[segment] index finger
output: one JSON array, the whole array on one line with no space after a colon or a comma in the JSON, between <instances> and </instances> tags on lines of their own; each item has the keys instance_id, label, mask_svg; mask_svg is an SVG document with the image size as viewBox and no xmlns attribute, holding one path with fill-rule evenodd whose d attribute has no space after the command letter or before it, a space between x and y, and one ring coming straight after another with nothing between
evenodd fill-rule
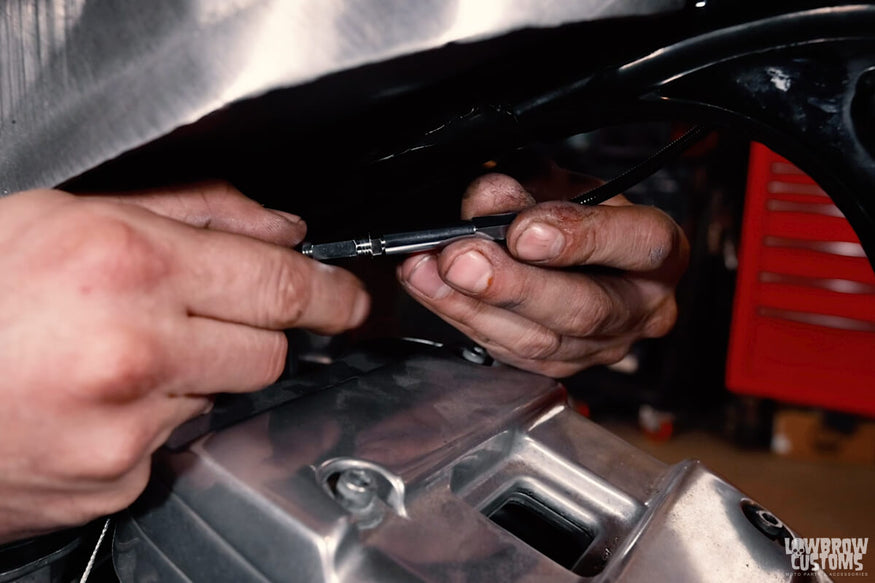
<instances>
[{"instance_id":1,"label":"index finger","mask_svg":"<svg viewBox=\"0 0 875 583\"><path fill-rule=\"evenodd\" d=\"M301 242L306 234L306 225L300 217L289 213L265 208L254 200L247 197L228 182L212 180L190 184L127 192L120 194L86 194L85 196L135 205L151 211L159 215L201 228L241 234L277 244L292 247Z\"/></svg>"},{"instance_id":2,"label":"index finger","mask_svg":"<svg viewBox=\"0 0 875 583\"><path fill-rule=\"evenodd\" d=\"M507 239L509 251L519 259L533 264L556 267L580 265L597 265L642 272L665 270L679 274L685 268L688 255L688 244L682 230L668 215L653 207L633 205L627 206L585 206L567 202L547 202L522 212L509 229Z\"/></svg>"},{"instance_id":3,"label":"index finger","mask_svg":"<svg viewBox=\"0 0 875 583\"><path fill-rule=\"evenodd\" d=\"M180 224L173 238L175 267L171 280L190 315L200 316L268 329L304 328L325 334L334 334L360 325L368 314L369 298L360 281L347 271L311 260L292 250L235 234L198 230Z\"/></svg>"}]
</instances>

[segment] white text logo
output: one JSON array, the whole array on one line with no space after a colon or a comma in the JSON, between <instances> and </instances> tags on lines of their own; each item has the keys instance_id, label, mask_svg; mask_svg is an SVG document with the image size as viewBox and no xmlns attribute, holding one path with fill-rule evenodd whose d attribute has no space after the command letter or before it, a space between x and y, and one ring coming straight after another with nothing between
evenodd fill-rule
<instances>
[{"instance_id":1,"label":"white text logo","mask_svg":"<svg viewBox=\"0 0 875 583\"><path fill-rule=\"evenodd\" d=\"M803 572L811 572L821 570L831 572L834 576L837 571L863 572L864 567L862 562L868 546L868 538L786 538L784 541L786 554L791 556L791 564L794 571Z\"/></svg>"}]
</instances>

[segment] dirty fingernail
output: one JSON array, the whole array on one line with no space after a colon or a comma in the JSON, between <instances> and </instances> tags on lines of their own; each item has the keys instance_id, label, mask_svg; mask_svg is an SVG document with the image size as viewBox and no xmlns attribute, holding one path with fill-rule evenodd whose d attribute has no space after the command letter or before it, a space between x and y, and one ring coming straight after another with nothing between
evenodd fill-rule
<instances>
[{"instance_id":1,"label":"dirty fingernail","mask_svg":"<svg viewBox=\"0 0 875 583\"><path fill-rule=\"evenodd\" d=\"M452 263L446 275L446 279L452 284L460 289L475 293L479 293L487 289L491 283L494 276L494 272L491 263L483 254L475 250L471 250L457 257Z\"/></svg>"},{"instance_id":2,"label":"dirty fingernail","mask_svg":"<svg viewBox=\"0 0 875 583\"><path fill-rule=\"evenodd\" d=\"M441 278L437 268L437 262L433 255L426 255L414 266L407 279L407 283L413 288L429 298L437 300L446 297L452 290Z\"/></svg>"},{"instance_id":3,"label":"dirty fingernail","mask_svg":"<svg viewBox=\"0 0 875 583\"><path fill-rule=\"evenodd\" d=\"M543 261L553 259L561 253L565 245L565 238L562 232L551 225L535 222L528 226L517 239L515 247L517 256L521 259L529 261Z\"/></svg>"}]
</instances>

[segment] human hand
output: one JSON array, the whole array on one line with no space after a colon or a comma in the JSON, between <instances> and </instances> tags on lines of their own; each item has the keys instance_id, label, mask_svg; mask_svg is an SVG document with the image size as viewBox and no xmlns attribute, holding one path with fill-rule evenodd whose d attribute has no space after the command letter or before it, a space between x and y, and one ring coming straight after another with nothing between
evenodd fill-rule
<instances>
[{"instance_id":1,"label":"human hand","mask_svg":"<svg viewBox=\"0 0 875 583\"><path fill-rule=\"evenodd\" d=\"M504 175L490 174L475 181L466 192L462 208L463 218L521 210L507 234L507 249L490 241L471 239L455 242L439 252L409 257L398 269L399 279L412 296L432 311L486 348L494 358L509 365L555 377L567 377L589 366L620 361L637 339L665 335L677 319L674 289L687 264L689 251L685 235L673 220L656 208L633 205L620 196L600 206L584 206L559 200L538 204L518 182ZM579 266L583 269L559 269Z\"/></svg>"},{"instance_id":2,"label":"human hand","mask_svg":"<svg viewBox=\"0 0 875 583\"><path fill-rule=\"evenodd\" d=\"M358 326L368 313L369 299L358 280L345 271L312 261L287 248L303 238L306 226L293 215L269 211L229 187L213 183L171 191L145 192L123 197L78 197L56 190L31 191L0 199L0 371L0 543L82 523L128 506L146 486L152 453L178 424L209 409L212 393L255 390L273 381L283 371L286 355L285 328L300 327L328 334Z\"/></svg>"}]
</instances>

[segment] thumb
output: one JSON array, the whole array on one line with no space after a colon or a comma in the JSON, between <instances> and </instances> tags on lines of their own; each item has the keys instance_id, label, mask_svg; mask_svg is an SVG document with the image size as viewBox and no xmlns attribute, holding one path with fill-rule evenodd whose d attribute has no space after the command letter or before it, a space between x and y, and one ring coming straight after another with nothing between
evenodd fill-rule
<instances>
[{"instance_id":1,"label":"thumb","mask_svg":"<svg viewBox=\"0 0 875 583\"><path fill-rule=\"evenodd\" d=\"M469 219L474 217L521 210L533 205L535 201L522 185L511 177L505 175L492 173L480 177L471 183L463 196L461 213L463 219Z\"/></svg>"}]
</instances>

